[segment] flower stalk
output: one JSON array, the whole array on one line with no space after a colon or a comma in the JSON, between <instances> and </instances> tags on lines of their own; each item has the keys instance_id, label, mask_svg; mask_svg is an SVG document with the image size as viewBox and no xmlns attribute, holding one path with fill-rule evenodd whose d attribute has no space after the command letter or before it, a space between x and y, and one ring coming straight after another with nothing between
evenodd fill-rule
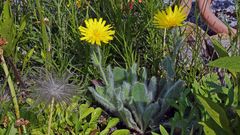
<instances>
[{"instance_id":1,"label":"flower stalk","mask_svg":"<svg viewBox=\"0 0 240 135\"><path fill-rule=\"evenodd\" d=\"M105 75L104 71L102 67L102 63L100 58L101 58L101 51L99 46L97 46L97 52L99 56L98 58L100 59L99 61L99 65L98 66L101 74L106 85L108 85L108 82Z\"/></svg>"},{"instance_id":2,"label":"flower stalk","mask_svg":"<svg viewBox=\"0 0 240 135\"><path fill-rule=\"evenodd\" d=\"M163 43L163 57L167 56L166 55L165 53L166 49L166 38L167 28L164 29Z\"/></svg>"},{"instance_id":3,"label":"flower stalk","mask_svg":"<svg viewBox=\"0 0 240 135\"><path fill-rule=\"evenodd\" d=\"M105 84L108 85L108 82L105 75L104 71L102 67L102 58L101 51L100 47L96 45L96 48L93 48L93 52L91 57L92 57L93 64L99 68L100 72L100 73Z\"/></svg>"},{"instance_id":4,"label":"flower stalk","mask_svg":"<svg viewBox=\"0 0 240 135\"><path fill-rule=\"evenodd\" d=\"M85 23L86 27L82 26L79 27L79 30L82 36L80 39L80 40L84 40L93 45L97 47L97 51L94 50L92 56L93 63L99 68L101 75L106 85L108 85L108 82L105 75L104 71L102 67L102 58L101 51L99 47L100 45L101 47L102 43L106 44L110 42L109 41L113 40L113 35L115 34L115 30L112 30L112 26L110 24L106 25L106 21L101 18L100 19L94 18L90 18L86 20L85 19Z\"/></svg>"},{"instance_id":5,"label":"flower stalk","mask_svg":"<svg viewBox=\"0 0 240 135\"><path fill-rule=\"evenodd\" d=\"M50 111L48 125L48 131L47 135L50 135L51 131L52 118L54 105L54 99L53 97L50 105Z\"/></svg>"}]
</instances>

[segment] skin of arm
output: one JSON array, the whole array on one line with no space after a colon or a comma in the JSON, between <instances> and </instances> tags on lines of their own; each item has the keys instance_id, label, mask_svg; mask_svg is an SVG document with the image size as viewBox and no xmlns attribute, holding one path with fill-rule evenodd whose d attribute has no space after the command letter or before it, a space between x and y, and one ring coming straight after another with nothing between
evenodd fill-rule
<instances>
[{"instance_id":1,"label":"skin of arm","mask_svg":"<svg viewBox=\"0 0 240 135\"><path fill-rule=\"evenodd\" d=\"M212 30L217 33L228 34L229 34L229 29L221 20L217 18L213 12L211 10L211 4L212 0L197 0L199 10L200 10L201 15L205 22L209 27ZM180 4L183 8L184 12L188 15L192 6L192 0L181 0ZM236 29L230 28L231 32L231 34L233 34L235 35L237 31Z\"/></svg>"}]
</instances>

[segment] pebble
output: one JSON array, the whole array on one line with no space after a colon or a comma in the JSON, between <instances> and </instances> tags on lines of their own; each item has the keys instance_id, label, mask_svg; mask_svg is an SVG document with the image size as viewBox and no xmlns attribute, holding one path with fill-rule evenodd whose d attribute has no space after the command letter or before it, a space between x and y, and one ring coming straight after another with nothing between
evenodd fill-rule
<instances>
[{"instance_id":1,"label":"pebble","mask_svg":"<svg viewBox=\"0 0 240 135\"><path fill-rule=\"evenodd\" d=\"M235 1L233 0L213 0L211 5L212 9L212 10L216 16L218 16L219 19L226 23L230 26L235 28L237 24L236 14Z\"/></svg>"}]
</instances>

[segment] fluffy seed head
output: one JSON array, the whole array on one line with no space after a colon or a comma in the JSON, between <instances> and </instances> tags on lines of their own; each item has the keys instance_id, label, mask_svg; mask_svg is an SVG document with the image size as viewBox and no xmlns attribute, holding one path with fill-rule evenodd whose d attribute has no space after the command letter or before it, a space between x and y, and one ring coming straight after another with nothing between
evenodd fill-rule
<instances>
[{"instance_id":1,"label":"fluffy seed head","mask_svg":"<svg viewBox=\"0 0 240 135\"><path fill-rule=\"evenodd\" d=\"M49 72L43 69L39 68L38 69L34 78L36 77L35 83L36 82L35 86L33 88L32 98L36 100L36 103L41 103L50 104L52 99L54 98L55 102L60 103L62 102L69 103L71 98L76 94L77 94L78 88L73 82L70 82L71 74L69 73L65 73L65 74L60 76L53 72Z\"/></svg>"}]
</instances>

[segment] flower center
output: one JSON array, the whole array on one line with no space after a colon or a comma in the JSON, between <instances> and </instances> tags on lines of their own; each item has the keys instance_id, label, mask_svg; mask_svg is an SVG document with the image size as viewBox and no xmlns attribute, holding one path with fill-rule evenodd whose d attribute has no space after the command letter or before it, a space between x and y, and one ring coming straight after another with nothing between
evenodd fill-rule
<instances>
[{"instance_id":1,"label":"flower center","mask_svg":"<svg viewBox=\"0 0 240 135\"><path fill-rule=\"evenodd\" d=\"M94 37L99 38L100 36L100 34L99 29L94 29L93 32Z\"/></svg>"},{"instance_id":2,"label":"flower center","mask_svg":"<svg viewBox=\"0 0 240 135\"><path fill-rule=\"evenodd\" d=\"M173 16L168 16L167 18L169 25L176 25L176 18Z\"/></svg>"}]
</instances>

